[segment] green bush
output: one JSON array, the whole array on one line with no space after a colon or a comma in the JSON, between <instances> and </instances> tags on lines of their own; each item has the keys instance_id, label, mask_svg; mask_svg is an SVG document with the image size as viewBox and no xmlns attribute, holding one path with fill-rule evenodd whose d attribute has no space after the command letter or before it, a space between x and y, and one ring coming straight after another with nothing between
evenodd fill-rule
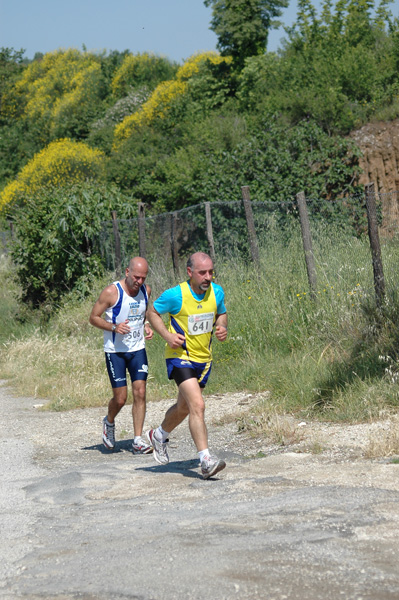
<instances>
[{"instance_id":1,"label":"green bush","mask_svg":"<svg viewBox=\"0 0 399 600\"><path fill-rule=\"evenodd\" d=\"M250 185L252 199L272 201L291 200L300 190L305 190L307 196L330 199L339 195L356 193L357 188L353 181L353 175L359 172L358 161L359 151L352 141L337 136L331 137L312 121L302 121L296 126L289 127L275 118L264 119L251 133L244 119L233 113L228 115L220 113L187 128L187 133L182 136L182 143L168 156L161 156L148 174L142 173L136 182L136 194L160 211L173 210L206 201L227 201L240 199L240 186Z\"/></svg>"},{"instance_id":2,"label":"green bush","mask_svg":"<svg viewBox=\"0 0 399 600\"><path fill-rule=\"evenodd\" d=\"M170 62L167 58L147 53L139 54L135 55L127 54L123 62L115 74L112 83L112 91L115 98L120 99L126 97L131 91L145 86L151 89L155 89L157 85L163 81L172 79L175 75L178 68L178 64Z\"/></svg>"},{"instance_id":3,"label":"green bush","mask_svg":"<svg viewBox=\"0 0 399 600\"><path fill-rule=\"evenodd\" d=\"M22 289L22 299L36 307L46 302L52 305L58 302L63 295L74 289L83 296L90 290L93 280L101 274L103 270L100 257L93 253L93 239L101 229L102 221L109 220L111 210L116 210L120 218L131 218L136 212L135 203L122 194L116 187L87 182L64 188L45 190L30 198L26 203L23 211L17 211L15 215L16 241L12 249L12 257L16 267L16 274Z\"/></svg>"}]
</instances>

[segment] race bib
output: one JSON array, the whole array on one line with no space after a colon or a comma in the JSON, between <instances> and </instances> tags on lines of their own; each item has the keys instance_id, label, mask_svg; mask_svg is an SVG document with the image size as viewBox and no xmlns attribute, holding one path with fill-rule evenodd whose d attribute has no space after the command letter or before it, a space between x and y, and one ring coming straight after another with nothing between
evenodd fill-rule
<instances>
[{"instance_id":1,"label":"race bib","mask_svg":"<svg viewBox=\"0 0 399 600\"><path fill-rule=\"evenodd\" d=\"M198 335L202 334L211 333L213 325L214 317L214 312L210 313L204 313L192 315L188 315L188 333L191 335Z\"/></svg>"},{"instance_id":2,"label":"race bib","mask_svg":"<svg viewBox=\"0 0 399 600\"><path fill-rule=\"evenodd\" d=\"M142 321L141 319L139 320L131 321L129 322L130 332L126 335L126 339L134 340L136 341L140 340L143 336L143 332Z\"/></svg>"}]
</instances>

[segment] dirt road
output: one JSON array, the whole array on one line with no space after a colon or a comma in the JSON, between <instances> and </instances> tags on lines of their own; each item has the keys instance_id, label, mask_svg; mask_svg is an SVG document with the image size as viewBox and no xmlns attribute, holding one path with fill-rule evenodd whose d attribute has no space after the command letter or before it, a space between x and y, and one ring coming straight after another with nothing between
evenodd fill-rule
<instances>
[{"instance_id":1,"label":"dirt road","mask_svg":"<svg viewBox=\"0 0 399 600\"><path fill-rule=\"evenodd\" d=\"M33 407L39 401L29 398L14 398L4 386L0 390L2 425L0 434L2 479L0 498L2 541L0 552L0 599L108 600L118 599L163 600L210 599L325 600L397 600L399 596L399 570L396 562L399 548L399 466L385 461L372 461L361 458L356 428L347 429L345 439L353 441L337 447L341 436L332 428L330 450L317 455L265 446L262 440L247 440L236 433L236 425L217 425L225 411L248 410L248 403L236 397L210 398L207 409L211 450L225 458L228 467L213 480L203 481L186 423L171 438L169 466L158 466L151 456L135 456L130 452L131 438L130 407L126 407L118 418L117 435L122 437L116 453L108 454L100 443L101 420L105 409L80 410L67 413L47 413ZM147 426L157 425L169 401L148 404ZM254 457L261 450L264 458Z\"/></svg>"}]
</instances>

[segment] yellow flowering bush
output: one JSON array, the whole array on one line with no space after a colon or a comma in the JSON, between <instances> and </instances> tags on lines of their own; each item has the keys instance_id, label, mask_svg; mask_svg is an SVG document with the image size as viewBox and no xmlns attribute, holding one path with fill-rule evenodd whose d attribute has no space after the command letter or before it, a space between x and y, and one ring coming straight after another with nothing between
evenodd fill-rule
<instances>
[{"instance_id":1,"label":"yellow flowering bush","mask_svg":"<svg viewBox=\"0 0 399 600\"><path fill-rule=\"evenodd\" d=\"M69 90L66 92L54 102L51 112L51 132L56 135L63 134L63 126L69 122L74 114L81 114L84 107L95 107L98 102L99 92L101 84L102 73L100 64L96 62L87 65L76 73L70 81Z\"/></svg>"},{"instance_id":2,"label":"yellow flowering bush","mask_svg":"<svg viewBox=\"0 0 399 600\"><path fill-rule=\"evenodd\" d=\"M215 52L206 52L189 58L178 70L175 79L163 82L158 85L148 100L143 105L140 110L131 115L127 116L122 122L115 127L114 134L114 148L117 149L120 144L129 137L132 131L144 124L148 124L156 118L163 118L171 105L176 98L185 93L189 79L199 72L200 67L203 62L208 61L214 64L218 64L222 62L231 62L230 58L222 57Z\"/></svg>"},{"instance_id":3,"label":"yellow flowering bush","mask_svg":"<svg viewBox=\"0 0 399 600\"><path fill-rule=\"evenodd\" d=\"M37 193L40 189L52 186L59 187L69 183L75 183L89 179L105 179L105 166L103 153L99 150L90 148L86 144L68 139L61 139L51 143L45 148L34 156L21 171L16 180L12 181L5 187L0 195L0 210L7 206L24 199L28 196Z\"/></svg>"},{"instance_id":4,"label":"yellow flowering bush","mask_svg":"<svg viewBox=\"0 0 399 600\"><path fill-rule=\"evenodd\" d=\"M81 111L97 105L100 92L101 80L101 67L99 59L95 54L83 53L74 49L69 49L46 53L41 61L34 61L27 66L21 77L5 95L2 109L7 116L15 118L24 118L32 121L45 120L47 128L52 135L61 136L66 134L59 131L63 117L70 117L72 111L81 115ZM43 140L47 141L45 133L43 130Z\"/></svg>"},{"instance_id":5,"label":"yellow flowering bush","mask_svg":"<svg viewBox=\"0 0 399 600\"><path fill-rule=\"evenodd\" d=\"M114 75L111 86L113 95L117 98L121 98L127 96L130 92L132 88L136 89L141 86L145 86L154 89L158 83L172 78L175 74L177 69L176 65L171 63L168 59L148 53L138 54L136 55L128 54L124 59L122 64Z\"/></svg>"}]
</instances>

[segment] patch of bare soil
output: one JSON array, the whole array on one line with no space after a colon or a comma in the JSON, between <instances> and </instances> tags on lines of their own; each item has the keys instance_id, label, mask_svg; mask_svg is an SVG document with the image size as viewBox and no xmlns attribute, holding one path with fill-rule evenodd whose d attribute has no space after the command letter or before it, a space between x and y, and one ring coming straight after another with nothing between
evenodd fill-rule
<instances>
[{"instance_id":1,"label":"patch of bare soil","mask_svg":"<svg viewBox=\"0 0 399 600\"><path fill-rule=\"evenodd\" d=\"M373 448L392 432L395 427L399 433L399 419L391 418L376 422L349 425L314 421L301 421L288 415L284 416L270 415L261 425L263 430L258 433L256 427L249 433L242 430L243 421L259 422L259 416L255 408L260 399L268 399L268 393L254 394L244 392L231 394L219 394L206 396L206 420L209 432L210 449L234 454L246 458L257 458L291 452L321 457L334 461L370 460ZM90 445L96 440L101 443L101 420L106 412L105 408L78 410L62 413L41 412L42 404L33 404L42 416L40 430L30 432L37 445L39 459L41 446L45 444L47 460L70 453L71 449L75 449ZM122 449L130 449L129 444L133 437L131 408L128 404L119 414L116 420L116 436ZM173 449L183 444L189 458L196 458L196 450L190 436L187 420L172 433L170 447L173 456ZM155 427L160 424L167 409L175 402L174 397L160 401L148 403L145 428ZM387 451L387 455L374 456L374 460L385 462L396 458Z\"/></svg>"}]
</instances>

